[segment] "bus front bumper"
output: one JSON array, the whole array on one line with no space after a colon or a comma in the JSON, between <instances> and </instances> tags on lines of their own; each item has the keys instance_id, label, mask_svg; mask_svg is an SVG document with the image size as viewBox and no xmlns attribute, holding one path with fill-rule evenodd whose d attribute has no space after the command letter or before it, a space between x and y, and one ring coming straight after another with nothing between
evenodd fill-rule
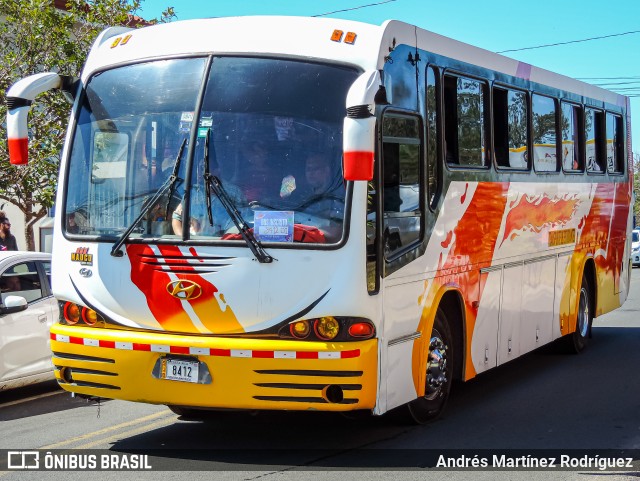
<instances>
[{"instance_id":1,"label":"bus front bumper","mask_svg":"<svg viewBox=\"0 0 640 481\"><path fill-rule=\"evenodd\" d=\"M377 389L377 340L335 343L276 340L187 336L172 334L127 331L56 324L51 328L51 345L56 378L63 389L86 396L197 408L268 409L342 411L374 408Z\"/></svg>"}]
</instances>

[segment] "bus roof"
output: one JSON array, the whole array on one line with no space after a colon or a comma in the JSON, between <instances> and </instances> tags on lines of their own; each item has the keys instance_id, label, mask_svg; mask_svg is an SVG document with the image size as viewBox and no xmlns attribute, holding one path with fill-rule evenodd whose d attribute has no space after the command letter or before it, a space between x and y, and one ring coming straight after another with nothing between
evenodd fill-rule
<instances>
[{"instance_id":1,"label":"bus roof","mask_svg":"<svg viewBox=\"0 0 640 481\"><path fill-rule=\"evenodd\" d=\"M378 26L355 21L326 18L272 16L246 16L188 20L129 30L119 28L107 29L96 41L85 66L84 79L94 71L120 64L166 57L208 54L212 53L263 56L273 55L311 60L323 60L357 66L364 70L383 69L386 56L395 45L416 45L420 49L506 74L619 106L626 106L627 99L622 95L477 47L396 20L389 20ZM346 41L349 33L355 34L355 39L351 44Z\"/></svg>"}]
</instances>

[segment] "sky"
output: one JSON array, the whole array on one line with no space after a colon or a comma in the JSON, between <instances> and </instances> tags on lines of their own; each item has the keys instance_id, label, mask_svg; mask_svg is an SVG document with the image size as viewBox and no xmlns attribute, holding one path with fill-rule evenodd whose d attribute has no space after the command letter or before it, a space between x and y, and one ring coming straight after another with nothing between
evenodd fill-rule
<instances>
[{"instance_id":1,"label":"sky","mask_svg":"<svg viewBox=\"0 0 640 481\"><path fill-rule=\"evenodd\" d=\"M584 0L577 2L566 0L536 0L530 3L516 0L490 0L484 3L477 0L322 0L315 1L287 0L144 0L139 15L147 19L159 17L166 7L172 6L179 20L199 18L247 15L283 15L306 16L321 15L328 18L341 18L379 25L389 19L399 20L495 52L608 36L604 38L564 45L509 52L503 54L521 61L594 84L613 83L618 85L600 85L612 90L634 88L620 93L638 96L631 98L633 152L640 152L640 0Z\"/></svg>"}]
</instances>

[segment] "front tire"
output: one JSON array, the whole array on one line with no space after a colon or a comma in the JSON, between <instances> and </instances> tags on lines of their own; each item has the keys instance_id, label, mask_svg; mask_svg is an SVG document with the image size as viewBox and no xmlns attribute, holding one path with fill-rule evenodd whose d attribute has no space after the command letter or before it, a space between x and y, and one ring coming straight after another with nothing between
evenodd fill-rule
<instances>
[{"instance_id":1,"label":"front tire","mask_svg":"<svg viewBox=\"0 0 640 481\"><path fill-rule=\"evenodd\" d=\"M429 345L428 357L426 367L425 395L407 403L409 414L413 421L418 424L425 424L441 415L449 398L453 377L453 357L455 353L453 349L453 340L449 323L443 310L438 308L436 315Z\"/></svg>"}]
</instances>

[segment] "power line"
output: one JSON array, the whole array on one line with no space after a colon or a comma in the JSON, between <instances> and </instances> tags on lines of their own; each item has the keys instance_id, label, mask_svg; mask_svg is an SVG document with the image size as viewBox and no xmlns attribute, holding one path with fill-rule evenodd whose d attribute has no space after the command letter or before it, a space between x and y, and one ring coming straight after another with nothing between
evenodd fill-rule
<instances>
[{"instance_id":1,"label":"power line","mask_svg":"<svg viewBox=\"0 0 640 481\"><path fill-rule=\"evenodd\" d=\"M640 79L640 76L632 76L628 77L577 77L578 80L627 80Z\"/></svg>"},{"instance_id":2,"label":"power line","mask_svg":"<svg viewBox=\"0 0 640 481\"><path fill-rule=\"evenodd\" d=\"M334 11L315 15L311 15L311 17L319 17L333 14L343 12L356 10L368 7L380 5L397 1L398 0L386 0L381 2L375 3L344 9Z\"/></svg>"},{"instance_id":3,"label":"power line","mask_svg":"<svg viewBox=\"0 0 640 481\"><path fill-rule=\"evenodd\" d=\"M496 53L504 53L535 49L556 46L589 41L608 38L626 35L640 33L640 29L639 31L633 31L614 34L604 36L594 37L578 40L548 44L522 48L499 51Z\"/></svg>"},{"instance_id":4,"label":"power line","mask_svg":"<svg viewBox=\"0 0 640 481\"><path fill-rule=\"evenodd\" d=\"M630 85L639 84L638 80L634 81L624 82L608 82L594 83L594 85L601 86L605 86L624 85Z\"/></svg>"}]
</instances>

